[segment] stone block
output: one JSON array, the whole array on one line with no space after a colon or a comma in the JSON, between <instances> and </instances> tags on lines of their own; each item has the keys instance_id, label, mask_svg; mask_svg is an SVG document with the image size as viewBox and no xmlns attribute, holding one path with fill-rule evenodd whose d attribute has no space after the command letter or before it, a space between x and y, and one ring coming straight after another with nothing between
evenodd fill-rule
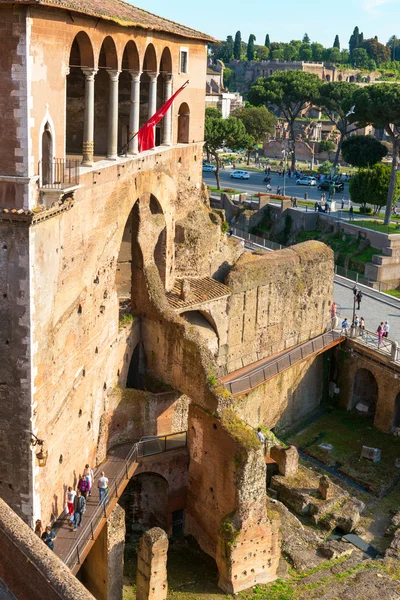
<instances>
[{"instance_id":1,"label":"stone block","mask_svg":"<svg viewBox=\"0 0 400 600\"><path fill-rule=\"evenodd\" d=\"M331 540L319 546L318 550L321 555L325 557L329 560L333 560L341 557L350 555L353 551L354 547L347 543L337 540Z\"/></svg>"},{"instance_id":2,"label":"stone block","mask_svg":"<svg viewBox=\"0 0 400 600\"><path fill-rule=\"evenodd\" d=\"M380 449L364 446L362 448L361 454L361 458L365 458L375 463L380 461L381 457L381 451Z\"/></svg>"},{"instance_id":3,"label":"stone block","mask_svg":"<svg viewBox=\"0 0 400 600\"><path fill-rule=\"evenodd\" d=\"M323 500L327 500L331 498L334 494L332 486L330 481L328 477L324 476L322 476L319 481L319 492Z\"/></svg>"},{"instance_id":4,"label":"stone block","mask_svg":"<svg viewBox=\"0 0 400 600\"><path fill-rule=\"evenodd\" d=\"M149 530L142 537L139 544L136 583L137 588L136 595L136 600L166 600L168 591L167 576L167 562L168 540L166 532L160 528L156 527Z\"/></svg>"},{"instance_id":5,"label":"stone block","mask_svg":"<svg viewBox=\"0 0 400 600\"><path fill-rule=\"evenodd\" d=\"M279 467L279 473L284 476L290 477L294 475L298 472L298 452L296 446L291 446L288 448L284 448L279 446L275 446L271 448L270 453L271 458L276 461Z\"/></svg>"}]
</instances>

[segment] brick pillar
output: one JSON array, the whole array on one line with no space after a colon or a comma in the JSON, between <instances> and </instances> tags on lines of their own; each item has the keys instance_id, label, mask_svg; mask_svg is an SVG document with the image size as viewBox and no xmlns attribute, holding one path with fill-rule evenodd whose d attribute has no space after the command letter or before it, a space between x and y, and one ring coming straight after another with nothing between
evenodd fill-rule
<instances>
[{"instance_id":1,"label":"brick pillar","mask_svg":"<svg viewBox=\"0 0 400 600\"><path fill-rule=\"evenodd\" d=\"M144 534L140 540L138 552L138 557L136 581L136 600L166 600L168 588L167 579L167 562L168 540L166 532L160 528L156 527L151 529Z\"/></svg>"},{"instance_id":2,"label":"brick pillar","mask_svg":"<svg viewBox=\"0 0 400 600\"><path fill-rule=\"evenodd\" d=\"M123 588L124 549L125 543L125 511L117 504L113 510L89 554L82 565L80 572L80 579L87 589L95 596L96 600L121 600L122 596Z\"/></svg>"}]
</instances>

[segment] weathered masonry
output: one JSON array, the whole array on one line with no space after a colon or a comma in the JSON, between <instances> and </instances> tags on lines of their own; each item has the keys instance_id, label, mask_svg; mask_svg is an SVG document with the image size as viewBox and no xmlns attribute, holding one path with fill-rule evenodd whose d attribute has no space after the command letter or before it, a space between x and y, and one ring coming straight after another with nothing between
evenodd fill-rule
<instances>
[{"instance_id":1,"label":"weathered masonry","mask_svg":"<svg viewBox=\"0 0 400 600\"><path fill-rule=\"evenodd\" d=\"M266 256L244 253L240 244L222 233L223 213L211 210L201 179L207 36L116 0L59 1L0 2L0 130L2 141L0 157L0 496L26 523L54 521L64 510L67 485L75 486L85 464L99 465L125 444L131 445L142 437L187 431L187 446L176 461L155 461L140 467L127 488L126 517L127 531L157 478L163 503L153 507L162 527L170 536L177 513L184 533L192 534L218 564L221 588L230 593L275 579L279 556L279 522L270 520L266 510L264 457L253 431L243 422L272 424L303 414L301 380L318 378L314 386L307 384L308 406L317 405L321 395L319 358L312 358L287 374L278 392L270 382L237 403L217 380L220 371L228 373L286 349L289 340L314 338L326 331L333 286L333 255L324 244L310 242ZM132 135L188 79L189 83L156 130L156 148L141 153ZM122 517L120 512L105 526L92 550L111 562L101 565L108 586L114 555L108 533ZM40 463L34 436L43 442ZM86 576L90 579L90 563L99 562L89 555ZM252 568L244 566L251 553Z\"/></svg>"}]
</instances>

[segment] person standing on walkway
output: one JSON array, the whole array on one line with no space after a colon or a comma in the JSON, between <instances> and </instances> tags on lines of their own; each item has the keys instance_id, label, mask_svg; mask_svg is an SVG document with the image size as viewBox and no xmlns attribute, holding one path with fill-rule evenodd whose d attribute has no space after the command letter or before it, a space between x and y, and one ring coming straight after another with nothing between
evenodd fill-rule
<instances>
[{"instance_id":1,"label":"person standing on walkway","mask_svg":"<svg viewBox=\"0 0 400 600\"><path fill-rule=\"evenodd\" d=\"M85 477L88 484L89 485L88 490L88 495L91 496L91 491L93 482L93 478L94 476L93 471L87 463L83 472L83 476Z\"/></svg>"},{"instance_id":2,"label":"person standing on walkway","mask_svg":"<svg viewBox=\"0 0 400 600\"><path fill-rule=\"evenodd\" d=\"M350 217L350 221L352 221L354 219L354 215L353 206L350 206L349 213Z\"/></svg>"},{"instance_id":3,"label":"person standing on walkway","mask_svg":"<svg viewBox=\"0 0 400 600\"><path fill-rule=\"evenodd\" d=\"M347 335L348 330L349 328L349 324L347 320L347 318L345 318L342 322L342 326L341 324L342 330L342 334Z\"/></svg>"},{"instance_id":4,"label":"person standing on walkway","mask_svg":"<svg viewBox=\"0 0 400 600\"><path fill-rule=\"evenodd\" d=\"M260 443L264 444L265 442L265 437L260 427L257 429L257 434L256 434L260 442Z\"/></svg>"},{"instance_id":5,"label":"person standing on walkway","mask_svg":"<svg viewBox=\"0 0 400 600\"><path fill-rule=\"evenodd\" d=\"M331 308L331 319L334 319L336 317L337 311L337 306L336 302L333 302Z\"/></svg>"},{"instance_id":6,"label":"person standing on walkway","mask_svg":"<svg viewBox=\"0 0 400 600\"><path fill-rule=\"evenodd\" d=\"M360 333L361 337L363 336L365 329L365 322L364 317L360 317Z\"/></svg>"},{"instance_id":7,"label":"person standing on walkway","mask_svg":"<svg viewBox=\"0 0 400 600\"><path fill-rule=\"evenodd\" d=\"M384 331L383 327L384 323L382 322L381 322L377 329L378 337L378 348L382 342L382 339Z\"/></svg>"},{"instance_id":8,"label":"person standing on walkway","mask_svg":"<svg viewBox=\"0 0 400 600\"><path fill-rule=\"evenodd\" d=\"M76 491L71 488L73 487L69 486L67 492L67 505L70 517L70 522L72 522L74 517L74 500L76 495Z\"/></svg>"},{"instance_id":9,"label":"person standing on walkway","mask_svg":"<svg viewBox=\"0 0 400 600\"><path fill-rule=\"evenodd\" d=\"M383 337L384 337L388 338L389 330L390 330L390 326L387 320L384 322L383 329Z\"/></svg>"},{"instance_id":10,"label":"person standing on walkway","mask_svg":"<svg viewBox=\"0 0 400 600\"><path fill-rule=\"evenodd\" d=\"M358 302L357 310L360 310L360 306L362 297L363 295L361 291L362 290L358 290L356 296L357 304Z\"/></svg>"},{"instance_id":11,"label":"person standing on walkway","mask_svg":"<svg viewBox=\"0 0 400 600\"><path fill-rule=\"evenodd\" d=\"M344 208L344 204L345 202L344 197L342 197L341 206L342 211Z\"/></svg>"},{"instance_id":12,"label":"person standing on walkway","mask_svg":"<svg viewBox=\"0 0 400 600\"><path fill-rule=\"evenodd\" d=\"M39 519L37 519L35 525L34 533L40 538L42 538L42 535L44 531L43 528L42 521Z\"/></svg>"},{"instance_id":13,"label":"person standing on walkway","mask_svg":"<svg viewBox=\"0 0 400 600\"><path fill-rule=\"evenodd\" d=\"M79 477L78 484L77 488L85 498L87 497L89 490L89 484L85 476L82 476L80 473Z\"/></svg>"},{"instance_id":14,"label":"person standing on walkway","mask_svg":"<svg viewBox=\"0 0 400 600\"><path fill-rule=\"evenodd\" d=\"M108 483L109 481L105 474L102 470L100 478L98 479L97 486L99 490L100 502L100 504L106 503L108 500Z\"/></svg>"},{"instance_id":15,"label":"person standing on walkway","mask_svg":"<svg viewBox=\"0 0 400 600\"><path fill-rule=\"evenodd\" d=\"M277 186L277 193L276 191L277 195L281 195L281 190L280 186Z\"/></svg>"},{"instance_id":16,"label":"person standing on walkway","mask_svg":"<svg viewBox=\"0 0 400 600\"><path fill-rule=\"evenodd\" d=\"M73 522L74 526L73 531L76 531L79 526L80 526L82 521L83 515L86 511L86 500L84 496L82 496L80 490L78 490L74 499L74 517Z\"/></svg>"},{"instance_id":17,"label":"person standing on walkway","mask_svg":"<svg viewBox=\"0 0 400 600\"><path fill-rule=\"evenodd\" d=\"M51 526L46 526L46 528L41 537L41 538L46 545L50 550L54 551L54 541L57 537L53 530Z\"/></svg>"}]
</instances>

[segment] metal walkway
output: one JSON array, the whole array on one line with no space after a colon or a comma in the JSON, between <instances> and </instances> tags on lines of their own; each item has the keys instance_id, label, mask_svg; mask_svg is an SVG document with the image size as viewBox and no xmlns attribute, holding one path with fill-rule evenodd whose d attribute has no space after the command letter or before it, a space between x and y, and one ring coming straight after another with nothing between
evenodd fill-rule
<instances>
[{"instance_id":1,"label":"metal walkway","mask_svg":"<svg viewBox=\"0 0 400 600\"><path fill-rule=\"evenodd\" d=\"M340 343L345 339L340 330L330 330L330 331L288 350L277 356L269 357L248 365L219 379L230 393L235 396L246 393L276 376L293 366L293 365L313 356L316 356L321 353Z\"/></svg>"},{"instance_id":2,"label":"metal walkway","mask_svg":"<svg viewBox=\"0 0 400 600\"><path fill-rule=\"evenodd\" d=\"M87 500L87 508L82 521L82 526L75 533L69 523L69 517L62 514L54 524L54 530L57 536L55 543L55 554L76 574L100 533L108 517L114 508L127 485L134 474L140 460L146 457L181 448L185 448L187 444L187 431L161 436L154 436L143 438L132 446L132 444L125 444L110 451L105 462L95 471L92 494ZM109 481L108 503L100 506L97 480L103 470Z\"/></svg>"}]
</instances>

